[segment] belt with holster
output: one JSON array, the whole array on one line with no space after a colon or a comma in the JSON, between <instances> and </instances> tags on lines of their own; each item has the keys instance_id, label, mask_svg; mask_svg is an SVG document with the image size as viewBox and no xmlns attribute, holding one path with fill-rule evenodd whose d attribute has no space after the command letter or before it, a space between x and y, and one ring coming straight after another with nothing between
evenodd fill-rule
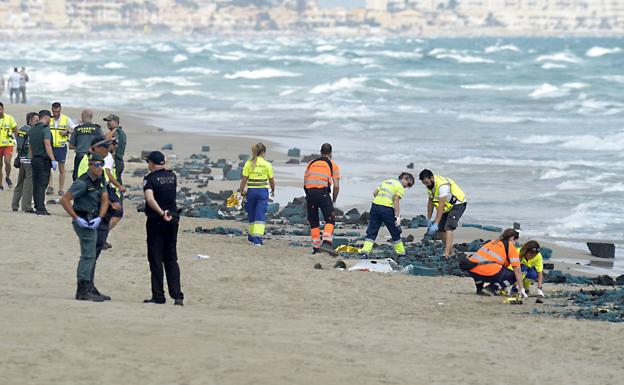
<instances>
[{"instance_id":1,"label":"belt with holster","mask_svg":"<svg viewBox=\"0 0 624 385\"><path fill-rule=\"evenodd\" d=\"M98 213L92 212L77 210L75 210L76 214L80 217L88 221L90 221L96 217Z\"/></svg>"}]
</instances>

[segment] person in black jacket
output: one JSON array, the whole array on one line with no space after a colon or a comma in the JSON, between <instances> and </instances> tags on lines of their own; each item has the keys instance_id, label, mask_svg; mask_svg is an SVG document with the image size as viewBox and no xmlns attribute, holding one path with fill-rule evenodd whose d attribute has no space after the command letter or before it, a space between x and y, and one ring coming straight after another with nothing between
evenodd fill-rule
<instances>
[{"instance_id":1,"label":"person in black jacket","mask_svg":"<svg viewBox=\"0 0 624 385\"><path fill-rule=\"evenodd\" d=\"M152 297L143 302L162 304L166 302L163 285L163 267L166 274L169 293L174 300L175 305L183 306L183 295L180 282L180 271L177 259L177 237L179 222L179 215L177 210L176 199L177 177L172 171L165 169L165 155L158 151L153 151L146 158L150 172L144 179L143 187L146 204L145 211L147 218L146 226L148 258L151 274L151 281Z\"/></svg>"}]
</instances>

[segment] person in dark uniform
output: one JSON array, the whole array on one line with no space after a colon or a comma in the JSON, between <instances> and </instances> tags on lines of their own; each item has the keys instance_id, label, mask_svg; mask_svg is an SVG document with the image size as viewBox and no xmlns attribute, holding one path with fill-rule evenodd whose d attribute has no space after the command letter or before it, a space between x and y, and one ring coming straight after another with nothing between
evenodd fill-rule
<instances>
[{"instance_id":1,"label":"person in dark uniform","mask_svg":"<svg viewBox=\"0 0 624 385\"><path fill-rule=\"evenodd\" d=\"M163 285L163 266L166 274L169 293L174 300L174 304L183 306L183 295L180 282L180 271L177 259L177 237L179 222L179 215L177 210L176 199L177 177L172 171L165 169L165 155L157 150L150 153L146 159L150 173L144 178L143 187L146 204L145 211L147 218L146 223L148 258L151 274L151 281L152 297L143 302L162 304L166 302Z\"/></svg>"},{"instance_id":2,"label":"person in dark uniform","mask_svg":"<svg viewBox=\"0 0 624 385\"><path fill-rule=\"evenodd\" d=\"M109 130L110 139L115 139L117 143L114 154L114 159L117 178L120 184L123 184L122 177L125 167L124 159L127 140L127 136L122 126L119 125L120 119L118 115L111 114L103 119L107 122L107 126Z\"/></svg>"},{"instance_id":3,"label":"person in dark uniform","mask_svg":"<svg viewBox=\"0 0 624 385\"><path fill-rule=\"evenodd\" d=\"M103 174L104 159L100 154L94 153L89 156L89 168L87 172L78 178L60 200L60 204L72 218L74 230L78 236L80 243L81 254L77 270L77 284L76 299L100 302L110 298L99 293L92 282L96 263L97 231L109 207L108 190Z\"/></svg>"},{"instance_id":4,"label":"person in dark uniform","mask_svg":"<svg viewBox=\"0 0 624 385\"><path fill-rule=\"evenodd\" d=\"M81 115L82 123L78 126L76 126L69 140L69 148L75 150L74 167L72 177L74 181L78 178L78 168L82 159L89 151L93 139L103 135L101 127L99 125L92 123L93 116L93 112L87 109L83 111Z\"/></svg>"},{"instance_id":5,"label":"person in dark uniform","mask_svg":"<svg viewBox=\"0 0 624 385\"><path fill-rule=\"evenodd\" d=\"M36 215L50 215L47 210L45 204L45 195L50 179L50 169L56 170L59 164L55 159L52 148L52 135L49 127L49 123L52 116L50 110L41 110L39 113L39 122L32 127L29 134L29 142L31 157L31 163L33 182L33 197Z\"/></svg>"}]
</instances>

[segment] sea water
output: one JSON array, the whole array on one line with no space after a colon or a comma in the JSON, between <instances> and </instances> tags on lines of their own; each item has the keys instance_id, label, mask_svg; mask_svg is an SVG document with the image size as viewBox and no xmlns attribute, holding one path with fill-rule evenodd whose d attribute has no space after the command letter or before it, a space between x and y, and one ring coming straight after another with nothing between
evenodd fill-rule
<instances>
[{"instance_id":1,"label":"sea water","mask_svg":"<svg viewBox=\"0 0 624 385\"><path fill-rule=\"evenodd\" d=\"M357 204L366 209L375 185L383 178L396 176L412 161L417 174L423 167L456 180L466 191L469 203L464 219L504 227L520 221L526 235L580 244L585 239L622 241L624 234L624 55L623 39L510 38L506 39L325 38L283 37L232 38L209 37L173 40L75 41L48 42L50 48L40 52L41 43L8 43L1 61L5 68L25 65L30 72L29 94L34 102L60 101L69 105L165 116L153 121L166 129L252 136L276 140L284 146L298 146L308 153L317 151L323 141L334 143L336 160L343 166L342 206ZM405 216L426 212L425 188L417 184L403 202Z\"/></svg>"}]
</instances>

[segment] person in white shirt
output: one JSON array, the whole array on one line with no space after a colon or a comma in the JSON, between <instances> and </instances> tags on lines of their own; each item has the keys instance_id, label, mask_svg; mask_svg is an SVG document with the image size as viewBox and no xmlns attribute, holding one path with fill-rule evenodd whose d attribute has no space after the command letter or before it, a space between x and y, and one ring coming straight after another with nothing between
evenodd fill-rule
<instances>
[{"instance_id":1,"label":"person in white shirt","mask_svg":"<svg viewBox=\"0 0 624 385\"><path fill-rule=\"evenodd\" d=\"M21 102L22 104L26 104L26 83L29 82L29 77L27 73L26 72L26 68L22 67L20 71L21 80L20 81L20 92Z\"/></svg>"},{"instance_id":2,"label":"person in white shirt","mask_svg":"<svg viewBox=\"0 0 624 385\"><path fill-rule=\"evenodd\" d=\"M10 103L20 103L20 94L19 96L20 89L21 75L18 71L18 69L16 66L13 73L9 77L8 81L8 85L10 96Z\"/></svg>"}]
</instances>

